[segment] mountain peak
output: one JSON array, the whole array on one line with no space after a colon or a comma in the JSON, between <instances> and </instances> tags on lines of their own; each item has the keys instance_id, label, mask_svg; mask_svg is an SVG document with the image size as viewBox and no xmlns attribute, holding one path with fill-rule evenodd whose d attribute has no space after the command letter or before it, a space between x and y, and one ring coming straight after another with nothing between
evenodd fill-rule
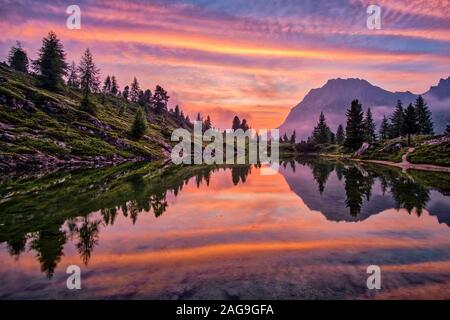
<instances>
[{"instance_id":1,"label":"mountain peak","mask_svg":"<svg viewBox=\"0 0 450 320\"><path fill-rule=\"evenodd\" d=\"M450 77L446 78L448 79L440 79L440 80L437 86L431 86L430 91L429 89L428 93L438 98L439 99L443 99L450 98Z\"/></svg>"}]
</instances>

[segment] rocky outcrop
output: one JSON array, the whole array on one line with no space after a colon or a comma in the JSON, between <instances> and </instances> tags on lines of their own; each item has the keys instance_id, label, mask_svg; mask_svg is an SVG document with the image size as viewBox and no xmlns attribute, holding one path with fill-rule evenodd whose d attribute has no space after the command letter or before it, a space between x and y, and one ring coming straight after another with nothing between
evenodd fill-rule
<instances>
[{"instance_id":1,"label":"rocky outcrop","mask_svg":"<svg viewBox=\"0 0 450 320\"><path fill-rule=\"evenodd\" d=\"M371 146L367 143L363 143L361 147L355 152L354 156L358 157L364 155L369 148Z\"/></svg>"}]
</instances>

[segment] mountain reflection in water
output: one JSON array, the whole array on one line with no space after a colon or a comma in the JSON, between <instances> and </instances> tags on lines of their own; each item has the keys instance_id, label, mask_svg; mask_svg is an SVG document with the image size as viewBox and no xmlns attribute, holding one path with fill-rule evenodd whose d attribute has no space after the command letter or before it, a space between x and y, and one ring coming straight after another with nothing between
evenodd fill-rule
<instances>
[{"instance_id":1,"label":"mountain reflection in water","mask_svg":"<svg viewBox=\"0 0 450 320\"><path fill-rule=\"evenodd\" d=\"M154 170L151 165L127 165L115 168L56 173L38 178L4 180L0 186L0 255L3 263L0 267L0 275L4 280L0 285L1 298L166 298L215 298L222 299L255 298L354 298L415 297L419 298L448 297L450 266L449 230L450 222L450 177L442 173L418 172L403 173L393 168L349 163L313 158L301 158L283 162L278 176L261 176L258 167L246 166L203 167L199 166ZM365 288L365 268L371 264L381 265L383 272L383 290L375 293ZM72 292L65 288L66 267L72 264L82 265L84 290Z\"/></svg>"}]
</instances>

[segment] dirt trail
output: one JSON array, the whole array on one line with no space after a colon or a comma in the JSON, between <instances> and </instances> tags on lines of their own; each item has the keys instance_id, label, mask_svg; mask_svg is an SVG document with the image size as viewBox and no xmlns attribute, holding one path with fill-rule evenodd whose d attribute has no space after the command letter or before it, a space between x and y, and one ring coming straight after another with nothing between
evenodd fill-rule
<instances>
[{"instance_id":1,"label":"dirt trail","mask_svg":"<svg viewBox=\"0 0 450 320\"><path fill-rule=\"evenodd\" d=\"M415 151L415 148L409 148L407 152L402 156L402 162L398 163L390 162L392 161L374 160L361 160L364 162L368 162L380 164L385 165L392 166L400 168L405 172L410 169L417 170L431 171L444 172L450 173L450 167L446 167L434 165L424 164L413 164L408 161L408 156Z\"/></svg>"}]
</instances>

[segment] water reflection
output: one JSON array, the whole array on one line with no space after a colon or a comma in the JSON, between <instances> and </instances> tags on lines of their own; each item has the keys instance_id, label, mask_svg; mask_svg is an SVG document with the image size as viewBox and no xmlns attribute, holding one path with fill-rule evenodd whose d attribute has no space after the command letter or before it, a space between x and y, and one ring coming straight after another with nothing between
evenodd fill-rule
<instances>
[{"instance_id":1,"label":"water reflection","mask_svg":"<svg viewBox=\"0 0 450 320\"><path fill-rule=\"evenodd\" d=\"M0 187L0 243L5 243L7 252L17 260L29 250L33 251L43 273L51 279L71 243L81 261L88 266L100 243L103 230L114 227L117 220L126 219L133 225L137 224L141 216L151 215L157 218L161 217L190 184L204 191L210 190L220 198L220 186L210 186L212 178L222 172L228 172L227 181L237 188L245 184L256 168L246 165L223 167L204 167L168 168L164 170L156 170L150 165L127 165L115 168L58 173L36 179L32 178L3 182ZM329 221L342 221L349 222L364 221L370 217L391 208L402 209L419 217L426 210L440 222L450 226L449 205L450 177L440 174L417 172L404 173L392 168L313 158L300 158L283 161L280 173L293 193L299 197L309 209L319 212ZM270 219L277 219L277 207L283 207L284 198L272 199L269 192L264 191L261 201L272 207L273 213ZM241 188L234 196L240 207L226 213L253 210L247 204L246 193ZM252 185L252 195L259 193L263 185ZM208 201L206 194L203 205L214 207L214 200ZM190 217L183 217L179 224L186 223ZM233 221L238 221L240 216L235 216ZM258 215L257 209L251 213ZM217 223L216 228L222 227Z\"/></svg>"}]
</instances>

